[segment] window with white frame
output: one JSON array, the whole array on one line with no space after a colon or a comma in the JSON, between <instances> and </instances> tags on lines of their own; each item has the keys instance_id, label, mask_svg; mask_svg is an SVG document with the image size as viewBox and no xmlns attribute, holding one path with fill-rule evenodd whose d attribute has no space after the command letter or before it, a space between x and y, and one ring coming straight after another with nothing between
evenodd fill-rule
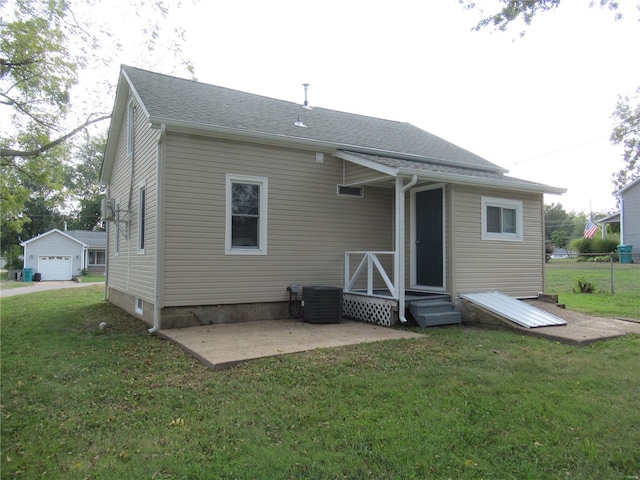
<instances>
[{"instance_id":1,"label":"window with white frame","mask_svg":"<svg viewBox=\"0 0 640 480\"><path fill-rule=\"evenodd\" d=\"M267 253L267 189L268 185L267 178L228 174L226 178L226 218L225 241L225 253L232 254L263 255Z\"/></svg>"},{"instance_id":2,"label":"window with white frame","mask_svg":"<svg viewBox=\"0 0 640 480\"><path fill-rule=\"evenodd\" d=\"M89 251L88 254L88 265L91 266L101 266L105 265L105 252L103 251Z\"/></svg>"},{"instance_id":3,"label":"window with white frame","mask_svg":"<svg viewBox=\"0 0 640 480\"><path fill-rule=\"evenodd\" d=\"M127 154L130 155L133 153L134 143L134 105L132 101L128 104L127 115Z\"/></svg>"},{"instance_id":4,"label":"window with white frame","mask_svg":"<svg viewBox=\"0 0 640 480\"><path fill-rule=\"evenodd\" d=\"M112 225L114 229L114 255L117 256L119 255L120 237L120 229L119 222L113 222ZM116 204L116 211L119 211L119 204Z\"/></svg>"},{"instance_id":5,"label":"window with white frame","mask_svg":"<svg viewBox=\"0 0 640 480\"><path fill-rule=\"evenodd\" d=\"M138 208L138 222L137 249L138 253L143 254L145 250L146 210L146 185L139 185Z\"/></svg>"},{"instance_id":6,"label":"window with white frame","mask_svg":"<svg viewBox=\"0 0 640 480\"><path fill-rule=\"evenodd\" d=\"M507 199L487 197L482 197L481 201L482 215L482 240L522 241L523 237L523 205L522 201Z\"/></svg>"},{"instance_id":7,"label":"window with white frame","mask_svg":"<svg viewBox=\"0 0 640 480\"><path fill-rule=\"evenodd\" d=\"M144 303L142 299L138 298L136 298L135 301L135 313L137 313L139 315L143 315L143 309Z\"/></svg>"}]
</instances>

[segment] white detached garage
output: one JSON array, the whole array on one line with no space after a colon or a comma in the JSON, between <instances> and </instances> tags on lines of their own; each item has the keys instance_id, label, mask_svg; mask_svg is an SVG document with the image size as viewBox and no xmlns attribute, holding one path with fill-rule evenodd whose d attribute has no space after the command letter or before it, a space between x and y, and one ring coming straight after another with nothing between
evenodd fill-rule
<instances>
[{"instance_id":1,"label":"white detached garage","mask_svg":"<svg viewBox=\"0 0 640 480\"><path fill-rule=\"evenodd\" d=\"M57 229L53 229L43 234L21 243L24 248L24 268L32 268L34 274L40 274L41 281L60 280L70 280L75 276L79 276L85 267L85 257L84 253L87 245L81 241Z\"/></svg>"}]
</instances>

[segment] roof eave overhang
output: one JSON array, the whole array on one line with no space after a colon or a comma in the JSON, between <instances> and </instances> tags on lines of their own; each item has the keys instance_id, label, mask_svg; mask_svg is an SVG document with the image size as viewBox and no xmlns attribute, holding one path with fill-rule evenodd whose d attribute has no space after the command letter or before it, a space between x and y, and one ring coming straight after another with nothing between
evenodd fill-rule
<instances>
[{"instance_id":1,"label":"roof eave overhang","mask_svg":"<svg viewBox=\"0 0 640 480\"><path fill-rule=\"evenodd\" d=\"M433 172L424 172L419 170L409 169L398 169L398 174L404 176L411 176L416 175L420 178L428 179L432 181L437 181L462 185L479 187L492 188L509 191L514 191L531 193L550 194L560 195L566 193L568 189L546 185L527 182L511 181L506 181L499 179L494 179L457 174Z\"/></svg>"},{"instance_id":2,"label":"roof eave overhang","mask_svg":"<svg viewBox=\"0 0 640 480\"><path fill-rule=\"evenodd\" d=\"M561 194L566 193L567 189L540 184L525 182L506 182L500 179L491 179L460 174L445 173L437 172L425 172L417 169L399 168L381 164L347 152L337 152L333 156L394 177L402 176L411 177L415 174L420 180L424 180L457 184L462 185L490 188L494 188L511 191L521 191L533 193Z\"/></svg>"},{"instance_id":3,"label":"roof eave overhang","mask_svg":"<svg viewBox=\"0 0 640 480\"><path fill-rule=\"evenodd\" d=\"M149 117L150 127L158 129L164 124L168 131L190 134L200 134L206 136L255 142L264 144L293 146L304 149L315 150L331 153L345 153L341 150L354 151L373 155L386 156L408 160L428 162L440 165L465 168L471 168L468 164L451 161L445 161L417 155L347 144L317 140L307 138L237 129L212 125L208 126L197 123L177 121L173 119L157 117ZM498 173L505 173L508 171L499 167L493 168L479 166L474 168L479 170Z\"/></svg>"}]
</instances>

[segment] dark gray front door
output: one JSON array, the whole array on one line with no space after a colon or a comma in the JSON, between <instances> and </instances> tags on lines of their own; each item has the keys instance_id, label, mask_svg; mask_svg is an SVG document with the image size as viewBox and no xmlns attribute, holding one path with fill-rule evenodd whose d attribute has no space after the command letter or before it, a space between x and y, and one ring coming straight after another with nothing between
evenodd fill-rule
<instances>
[{"instance_id":1,"label":"dark gray front door","mask_svg":"<svg viewBox=\"0 0 640 480\"><path fill-rule=\"evenodd\" d=\"M443 213L443 188L438 188L420 191L415 193L415 240L416 284L420 286L444 288L444 276Z\"/></svg>"}]
</instances>

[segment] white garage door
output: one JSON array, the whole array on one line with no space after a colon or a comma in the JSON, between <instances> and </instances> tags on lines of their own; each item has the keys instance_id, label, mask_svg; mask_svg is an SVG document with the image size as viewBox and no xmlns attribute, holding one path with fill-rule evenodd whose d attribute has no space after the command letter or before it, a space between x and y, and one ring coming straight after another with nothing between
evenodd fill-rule
<instances>
[{"instance_id":1,"label":"white garage door","mask_svg":"<svg viewBox=\"0 0 640 480\"><path fill-rule=\"evenodd\" d=\"M72 256L39 256L38 271L41 275L41 281L54 280L72 280Z\"/></svg>"}]
</instances>

